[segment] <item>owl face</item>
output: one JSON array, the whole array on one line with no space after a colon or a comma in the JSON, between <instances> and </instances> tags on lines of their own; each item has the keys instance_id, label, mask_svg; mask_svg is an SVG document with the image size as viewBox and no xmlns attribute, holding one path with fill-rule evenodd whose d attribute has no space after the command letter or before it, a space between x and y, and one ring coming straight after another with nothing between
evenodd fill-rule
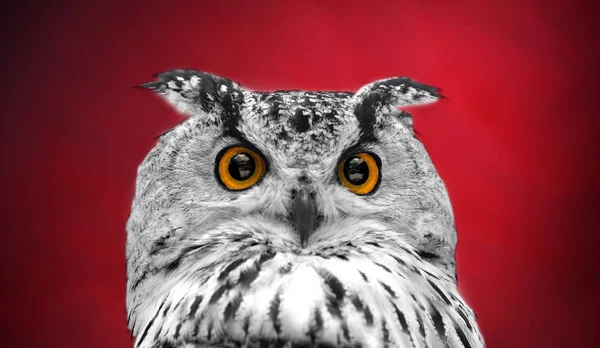
<instances>
[{"instance_id":1,"label":"owl face","mask_svg":"<svg viewBox=\"0 0 600 348\"><path fill-rule=\"evenodd\" d=\"M413 135L411 116L397 107L434 102L439 96L436 89L405 78L381 80L365 86L356 93L292 91L252 92L225 78L190 70L176 70L158 75L159 80L142 86L157 92L187 117L185 121L163 135L139 168L136 195L128 225L128 298L129 321L139 347L222 343L227 340L251 347L251 342L267 341L327 343L336 346L355 343L376 346L387 335L390 342L417 339L407 326L413 319L416 332L425 331L427 314L418 314L417 307L432 306L429 296L463 305L455 291L454 248L456 241L452 211L446 190L422 144ZM366 326L379 325L378 329L350 336L351 319L342 319L345 306L353 307ZM395 320L399 333L389 332L391 323L386 324L385 312L410 304L412 314ZM444 283L424 291L418 288L428 277ZM456 342L470 341L460 327L453 330ZM375 285L368 285L368 270L382 275ZM386 307L384 299L391 296L401 303ZM436 310L441 321L449 313ZM416 273L424 276L415 281L410 274ZM252 326L253 321L272 323ZM448 288L448 295L438 288Z\"/></svg>"}]
</instances>

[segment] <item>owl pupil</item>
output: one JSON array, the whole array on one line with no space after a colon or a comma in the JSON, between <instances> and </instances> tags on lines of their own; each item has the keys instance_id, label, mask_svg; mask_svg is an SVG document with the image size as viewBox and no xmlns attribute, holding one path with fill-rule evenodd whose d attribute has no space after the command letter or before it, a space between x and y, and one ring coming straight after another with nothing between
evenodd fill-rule
<instances>
[{"instance_id":1,"label":"owl pupil","mask_svg":"<svg viewBox=\"0 0 600 348\"><path fill-rule=\"evenodd\" d=\"M228 170L231 176L235 179L241 181L245 180L251 177L254 172L255 168L255 163L253 159L250 155L243 153L239 153L232 158L228 167Z\"/></svg>"},{"instance_id":2,"label":"owl pupil","mask_svg":"<svg viewBox=\"0 0 600 348\"><path fill-rule=\"evenodd\" d=\"M360 185L367 181L369 174L368 166L366 162L362 158L358 157L353 157L345 161L344 168L344 174L346 178L351 184L356 185Z\"/></svg>"}]
</instances>

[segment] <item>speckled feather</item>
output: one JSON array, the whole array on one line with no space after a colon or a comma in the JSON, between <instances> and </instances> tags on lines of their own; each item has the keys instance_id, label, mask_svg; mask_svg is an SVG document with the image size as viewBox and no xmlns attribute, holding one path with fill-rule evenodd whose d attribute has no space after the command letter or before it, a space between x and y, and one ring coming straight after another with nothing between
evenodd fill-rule
<instances>
[{"instance_id":1,"label":"speckled feather","mask_svg":"<svg viewBox=\"0 0 600 348\"><path fill-rule=\"evenodd\" d=\"M294 91L256 92L224 78L192 70L175 70L157 75L157 81L141 85L160 94L188 118L161 137L139 168L136 192L127 229L128 288L127 295L128 322L138 348L209 347L485 347L472 311L457 292L454 255L456 233L448 194L422 144L413 135L411 116L397 108L403 105L432 103L440 97L439 90L404 78L385 79L368 84L356 93ZM225 147L241 143L257 150L268 163L267 173L255 186L243 191L228 191L218 182L214 171L217 154ZM373 152L381 158L381 181L376 192L365 196L356 195L340 185L335 168L342 158L358 151ZM291 192L301 185L310 185L322 220L304 248L287 216L291 205Z\"/></svg>"}]
</instances>

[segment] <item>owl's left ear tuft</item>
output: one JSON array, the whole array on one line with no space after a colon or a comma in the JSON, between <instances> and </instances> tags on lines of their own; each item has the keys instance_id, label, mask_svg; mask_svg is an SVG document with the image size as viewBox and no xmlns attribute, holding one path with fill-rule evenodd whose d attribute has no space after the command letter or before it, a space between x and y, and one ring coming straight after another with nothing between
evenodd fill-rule
<instances>
[{"instance_id":1,"label":"owl's left ear tuft","mask_svg":"<svg viewBox=\"0 0 600 348\"><path fill-rule=\"evenodd\" d=\"M238 84L226 78L207 73L189 69L176 69L161 73L156 74L157 80L139 85L140 87L154 91L165 98L165 100L179 111L188 116L192 116L205 113L223 113L227 116L236 116L239 112L239 106L243 101L243 88Z\"/></svg>"}]
</instances>

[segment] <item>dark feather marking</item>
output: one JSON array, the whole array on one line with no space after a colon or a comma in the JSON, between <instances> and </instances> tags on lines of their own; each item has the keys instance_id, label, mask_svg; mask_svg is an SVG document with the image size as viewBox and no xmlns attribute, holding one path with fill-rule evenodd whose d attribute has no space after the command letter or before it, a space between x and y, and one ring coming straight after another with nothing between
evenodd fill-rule
<instances>
[{"instance_id":1,"label":"dark feather marking","mask_svg":"<svg viewBox=\"0 0 600 348\"><path fill-rule=\"evenodd\" d=\"M309 329L308 334L310 338L312 343L314 343L318 335L320 334L323 327L323 320L322 315L318 307L315 307L313 312L314 314L314 319L309 327Z\"/></svg>"},{"instance_id":2,"label":"dark feather marking","mask_svg":"<svg viewBox=\"0 0 600 348\"><path fill-rule=\"evenodd\" d=\"M455 323L455 331L456 331L459 338L464 347L465 348L471 348L471 346L467 338L461 328Z\"/></svg>"},{"instance_id":3,"label":"dark feather marking","mask_svg":"<svg viewBox=\"0 0 600 348\"><path fill-rule=\"evenodd\" d=\"M264 253L262 253L257 263L258 268L259 267L264 263L269 260L274 258L275 257L277 253L271 250L268 251Z\"/></svg>"},{"instance_id":4,"label":"dark feather marking","mask_svg":"<svg viewBox=\"0 0 600 348\"><path fill-rule=\"evenodd\" d=\"M209 112L214 108L214 104L220 100L218 92L216 85L215 77L209 76L198 76L202 78L199 87L199 92L196 100L201 106L204 111ZM208 97L212 97L212 100Z\"/></svg>"},{"instance_id":5,"label":"dark feather marking","mask_svg":"<svg viewBox=\"0 0 600 348\"><path fill-rule=\"evenodd\" d=\"M244 332L244 337L246 338L248 336L250 323L250 316L246 316L244 319L242 327L242 329Z\"/></svg>"},{"instance_id":6,"label":"dark feather marking","mask_svg":"<svg viewBox=\"0 0 600 348\"><path fill-rule=\"evenodd\" d=\"M418 256L413 250L406 247L407 246L400 245L399 247L404 251L409 254Z\"/></svg>"},{"instance_id":7,"label":"dark feather marking","mask_svg":"<svg viewBox=\"0 0 600 348\"><path fill-rule=\"evenodd\" d=\"M290 348L313 348L314 346L309 342L292 342ZM260 346L260 348L271 348L270 343L269 341L269 345ZM321 346L320 344L319 347Z\"/></svg>"},{"instance_id":8,"label":"dark feather marking","mask_svg":"<svg viewBox=\"0 0 600 348\"><path fill-rule=\"evenodd\" d=\"M146 327L137 345L139 348L139 345L143 342L147 335L155 320L161 311L166 302L166 297L162 302L158 309L155 313L152 318L146 326Z\"/></svg>"},{"instance_id":9,"label":"dark feather marking","mask_svg":"<svg viewBox=\"0 0 600 348\"><path fill-rule=\"evenodd\" d=\"M440 278L439 276L435 275L428 271L424 269L422 269L422 271L431 277L439 280Z\"/></svg>"},{"instance_id":10,"label":"dark feather marking","mask_svg":"<svg viewBox=\"0 0 600 348\"><path fill-rule=\"evenodd\" d=\"M347 241L342 244L342 245L346 247L355 248L355 244L351 241ZM347 154L351 154L353 152L351 151Z\"/></svg>"},{"instance_id":11,"label":"dark feather marking","mask_svg":"<svg viewBox=\"0 0 600 348\"><path fill-rule=\"evenodd\" d=\"M230 318L234 318L236 313L240 306L242 301L242 296L238 295L233 298L227 305L224 311L224 321L226 321L230 319Z\"/></svg>"},{"instance_id":12,"label":"dark feather marking","mask_svg":"<svg viewBox=\"0 0 600 348\"><path fill-rule=\"evenodd\" d=\"M276 256L276 252L270 250L261 254L258 261L252 267L240 272L240 277L239 275L238 283L243 287L248 287L258 276L260 272L262 264Z\"/></svg>"},{"instance_id":13,"label":"dark feather marking","mask_svg":"<svg viewBox=\"0 0 600 348\"><path fill-rule=\"evenodd\" d=\"M401 265L404 266L406 266L406 263L401 259L393 255L390 255L391 257Z\"/></svg>"},{"instance_id":14,"label":"dark feather marking","mask_svg":"<svg viewBox=\"0 0 600 348\"><path fill-rule=\"evenodd\" d=\"M252 234L248 233L241 233L243 234L239 234L234 237L233 237L229 240L233 243L237 243L240 242L245 241L250 238L252 238Z\"/></svg>"},{"instance_id":15,"label":"dark feather marking","mask_svg":"<svg viewBox=\"0 0 600 348\"><path fill-rule=\"evenodd\" d=\"M448 298L443 292L435 283L428 279L427 280L428 282L431 286L440 296L449 306L451 304L450 300Z\"/></svg>"},{"instance_id":16,"label":"dark feather marking","mask_svg":"<svg viewBox=\"0 0 600 348\"><path fill-rule=\"evenodd\" d=\"M223 284L214 292L209 301L209 304L213 304L217 302L229 287L227 284Z\"/></svg>"},{"instance_id":17,"label":"dark feather marking","mask_svg":"<svg viewBox=\"0 0 600 348\"><path fill-rule=\"evenodd\" d=\"M358 272L359 272L363 279L367 282L369 281L366 275L366 274L359 270Z\"/></svg>"},{"instance_id":18,"label":"dark feather marking","mask_svg":"<svg viewBox=\"0 0 600 348\"><path fill-rule=\"evenodd\" d=\"M329 289L332 292L326 296L327 301L326 306L329 312L334 316L341 319L341 306L345 296L345 291L343 285L340 280L328 271L320 267L317 271L319 275L323 278L325 284Z\"/></svg>"},{"instance_id":19,"label":"dark feather marking","mask_svg":"<svg viewBox=\"0 0 600 348\"><path fill-rule=\"evenodd\" d=\"M387 327L387 324L384 318L381 319L382 323L382 335L384 346L385 347L389 347L390 339L389 335L389 331Z\"/></svg>"},{"instance_id":20,"label":"dark feather marking","mask_svg":"<svg viewBox=\"0 0 600 348\"><path fill-rule=\"evenodd\" d=\"M159 329L154 336L154 339L152 339L156 342L159 338L163 328L164 327L160 326Z\"/></svg>"},{"instance_id":21,"label":"dark feather marking","mask_svg":"<svg viewBox=\"0 0 600 348\"><path fill-rule=\"evenodd\" d=\"M177 269L181 263L181 262L185 255L183 253L170 262L163 268L165 273L169 273Z\"/></svg>"},{"instance_id":22,"label":"dark feather marking","mask_svg":"<svg viewBox=\"0 0 600 348\"><path fill-rule=\"evenodd\" d=\"M221 281L225 279L230 273L231 272L239 266L246 260L243 259L238 259L232 262L228 265L223 270L220 274L218 278L219 281Z\"/></svg>"},{"instance_id":23,"label":"dark feather marking","mask_svg":"<svg viewBox=\"0 0 600 348\"><path fill-rule=\"evenodd\" d=\"M353 295L349 297L352 304L353 304L358 312L362 313L365 318L366 321L368 326L371 326L373 323L373 318L368 307L364 305L364 304L360 298L356 295Z\"/></svg>"},{"instance_id":24,"label":"dark feather marking","mask_svg":"<svg viewBox=\"0 0 600 348\"><path fill-rule=\"evenodd\" d=\"M288 340L281 339L277 339L277 340L271 342L269 348L286 348L287 346Z\"/></svg>"},{"instance_id":25,"label":"dark feather marking","mask_svg":"<svg viewBox=\"0 0 600 348\"><path fill-rule=\"evenodd\" d=\"M179 301L176 304L173 309L175 311L180 305L186 297L184 296L182 297L181 297ZM187 296L187 293L186 294Z\"/></svg>"},{"instance_id":26,"label":"dark feather marking","mask_svg":"<svg viewBox=\"0 0 600 348\"><path fill-rule=\"evenodd\" d=\"M136 308L139 307L140 304L139 304L135 306L135 308L130 310L127 316L127 323L130 324L131 322L131 318Z\"/></svg>"},{"instance_id":27,"label":"dark feather marking","mask_svg":"<svg viewBox=\"0 0 600 348\"><path fill-rule=\"evenodd\" d=\"M302 132L306 132L310 127L310 123L309 121L310 115L305 115L304 112L305 110L298 108L291 119L292 122L295 127L296 131L302 133Z\"/></svg>"},{"instance_id":28,"label":"dark feather marking","mask_svg":"<svg viewBox=\"0 0 600 348\"><path fill-rule=\"evenodd\" d=\"M195 322L193 328L192 333L192 337L196 337L198 336L200 323L199 322Z\"/></svg>"},{"instance_id":29,"label":"dark feather marking","mask_svg":"<svg viewBox=\"0 0 600 348\"><path fill-rule=\"evenodd\" d=\"M134 290L148 277L149 273L151 274L155 274L157 272L155 271L151 271L147 269L146 269L144 270L143 270L139 277L133 282L131 287L133 291Z\"/></svg>"},{"instance_id":30,"label":"dark feather marking","mask_svg":"<svg viewBox=\"0 0 600 348\"><path fill-rule=\"evenodd\" d=\"M241 286L246 288L257 278L259 273L259 269L255 266L253 267L245 270L241 272L239 277L238 282Z\"/></svg>"},{"instance_id":31,"label":"dark feather marking","mask_svg":"<svg viewBox=\"0 0 600 348\"><path fill-rule=\"evenodd\" d=\"M342 315L339 301L336 301L336 300L333 296L329 295L325 298L327 299L326 304L326 306L331 315L337 318L341 318Z\"/></svg>"},{"instance_id":32,"label":"dark feather marking","mask_svg":"<svg viewBox=\"0 0 600 348\"><path fill-rule=\"evenodd\" d=\"M358 120L361 131L361 135L360 136L363 142L372 142L376 140L374 133L375 119L375 109L372 105L377 103L377 96L373 95L367 95L362 101L357 104L354 110L354 113Z\"/></svg>"},{"instance_id":33,"label":"dark feather marking","mask_svg":"<svg viewBox=\"0 0 600 348\"><path fill-rule=\"evenodd\" d=\"M351 303L353 304L358 311L362 312L364 311L364 307L361 299L356 295L351 295L350 298Z\"/></svg>"},{"instance_id":34,"label":"dark feather marking","mask_svg":"<svg viewBox=\"0 0 600 348\"><path fill-rule=\"evenodd\" d=\"M343 259L341 260L349 261L348 257L345 256L340 254L338 254L334 255L338 258Z\"/></svg>"},{"instance_id":35,"label":"dark feather marking","mask_svg":"<svg viewBox=\"0 0 600 348\"><path fill-rule=\"evenodd\" d=\"M190 311L188 315L188 318L193 318L203 298L202 294L198 296L196 296L195 299L190 307Z\"/></svg>"},{"instance_id":36,"label":"dark feather marking","mask_svg":"<svg viewBox=\"0 0 600 348\"><path fill-rule=\"evenodd\" d=\"M428 260L435 260L440 258L440 256L426 251L418 251L417 249L416 253L422 258Z\"/></svg>"},{"instance_id":37,"label":"dark feather marking","mask_svg":"<svg viewBox=\"0 0 600 348\"><path fill-rule=\"evenodd\" d=\"M346 341L350 341L350 337L349 333L348 326L345 320L341 322L341 330L342 328L343 335L346 340Z\"/></svg>"},{"instance_id":38,"label":"dark feather marking","mask_svg":"<svg viewBox=\"0 0 600 348\"><path fill-rule=\"evenodd\" d=\"M165 317L171 306L171 303L167 304L167 305L164 310L162 316Z\"/></svg>"},{"instance_id":39,"label":"dark feather marking","mask_svg":"<svg viewBox=\"0 0 600 348\"><path fill-rule=\"evenodd\" d=\"M287 264L283 266L279 269L279 273L283 275L284 274L286 274L290 272L293 266L291 262L288 262Z\"/></svg>"},{"instance_id":40,"label":"dark feather marking","mask_svg":"<svg viewBox=\"0 0 600 348\"><path fill-rule=\"evenodd\" d=\"M166 341L167 342L162 342L158 344L160 345L156 347L159 348L178 348L172 342Z\"/></svg>"},{"instance_id":41,"label":"dark feather marking","mask_svg":"<svg viewBox=\"0 0 600 348\"><path fill-rule=\"evenodd\" d=\"M213 327L213 321L210 321L208 324L206 338L207 336L207 340L211 340Z\"/></svg>"},{"instance_id":42,"label":"dark feather marking","mask_svg":"<svg viewBox=\"0 0 600 348\"><path fill-rule=\"evenodd\" d=\"M411 297L412 297L414 301L419 307L422 311L425 311L425 309L423 305L419 302L413 293L409 293Z\"/></svg>"},{"instance_id":43,"label":"dark feather marking","mask_svg":"<svg viewBox=\"0 0 600 348\"><path fill-rule=\"evenodd\" d=\"M402 273L398 271L394 271L393 273L398 276L402 278L406 279L406 276Z\"/></svg>"},{"instance_id":44,"label":"dark feather marking","mask_svg":"<svg viewBox=\"0 0 600 348\"><path fill-rule=\"evenodd\" d=\"M271 119L276 120L279 118L280 104L281 103L275 102L270 102L272 103L267 113L268 119L267 117L267 121L268 121L270 117Z\"/></svg>"},{"instance_id":45,"label":"dark feather marking","mask_svg":"<svg viewBox=\"0 0 600 348\"><path fill-rule=\"evenodd\" d=\"M400 323L403 331L408 337L411 343L412 347L415 347L415 342L414 342L409 329L404 313L398 309L398 308L393 302L392 304L393 308Z\"/></svg>"},{"instance_id":46,"label":"dark feather marking","mask_svg":"<svg viewBox=\"0 0 600 348\"><path fill-rule=\"evenodd\" d=\"M456 310L460 316L461 316L470 332L471 330L472 332L472 327L470 322L468 319L466 314L461 306L457 306Z\"/></svg>"},{"instance_id":47,"label":"dark feather marking","mask_svg":"<svg viewBox=\"0 0 600 348\"><path fill-rule=\"evenodd\" d=\"M376 265L385 270L386 272L391 273L393 272L389 269L389 268L384 265L380 263L374 262L375 264Z\"/></svg>"},{"instance_id":48,"label":"dark feather marking","mask_svg":"<svg viewBox=\"0 0 600 348\"><path fill-rule=\"evenodd\" d=\"M196 244L188 246L182 250L180 254L178 255L181 257L186 257L195 252L199 250L201 250L208 247L211 244L203 243L199 243L201 244Z\"/></svg>"},{"instance_id":49,"label":"dark feather marking","mask_svg":"<svg viewBox=\"0 0 600 348\"><path fill-rule=\"evenodd\" d=\"M418 325L419 332L424 341L423 341L425 348L429 347L428 346L427 343L425 330L423 324L423 322L420 315L418 311L415 311L416 318Z\"/></svg>"},{"instance_id":50,"label":"dark feather marking","mask_svg":"<svg viewBox=\"0 0 600 348\"><path fill-rule=\"evenodd\" d=\"M397 297L395 292L391 289L391 287L384 283L385 282L380 281L379 282L386 292L388 292L392 298L396 298Z\"/></svg>"},{"instance_id":51,"label":"dark feather marking","mask_svg":"<svg viewBox=\"0 0 600 348\"><path fill-rule=\"evenodd\" d=\"M395 304L392 303L392 305L394 309L400 323L403 331L408 334L410 333L409 331L408 324L404 315L398 308Z\"/></svg>"},{"instance_id":52,"label":"dark feather marking","mask_svg":"<svg viewBox=\"0 0 600 348\"><path fill-rule=\"evenodd\" d=\"M364 310L364 314L366 322L368 326L372 326L374 321L373 322L373 317L372 313L370 309L367 305L365 305Z\"/></svg>"},{"instance_id":53,"label":"dark feather marking","mask_svg":"<svg viewBox=\"0 0 600 348\"><path fill-rule=\"evenodd\" d=\"M366 244L368 244L378 248L381 248L381 245L379 243L375 242L366 242Z\"/></svg>"},{"instance_id":54,"label":"dark feather marking","mask_svg":"<svg viewBox=\"0 0 600 348\"><path fill-rule=\"evenodd\" d=\"M219 98L224 112L222 116L224 130L229 133L239 133L238 126L240 117L239 112L239 106L243 101L243 94L235 87L231 81L224 79L220 79L221 84L227 86L227 92L222 92L218 91L217 93L225 93Z\"/></svg>"},{"instance_id":55,"label":"dark feather marking","mask_svg":"<svg viewBox=\"0 0 600 348\"><path fill-rule=\"evenodd\" d=\"M324 279L325 283L331 291L335 297L336 301L343 301L346 291L345 293L344 287L340 280L336 277L330 272L322 268L317 270L320 276Z\"/></svg>"},{"instance_id":56,"label":"dark feather marking","mask_svg":"<svg viewBox=\"0 0 600 348\"><path fill-rule=\"evenodd\" d=\"M434 305L430 303L431 312L431 316L436 330L438 334L438 335L446 347L448 344L447 337L445 328L444 327L443 319L440 313Z\"/></svg>"},{"instance_id":57,"label":"dark feather marking","mask_svg":"<svg viewBox=\"0 0 600 348\"><path fill-rule=\"evenodd\" d=\"M269 317L273 325L275 331L277 335L279 335L281 330L281 324L278 317L279 316L281 301L281 291L278 291L273 299L270 304L269 311Z\"/></svg>"},{"instance_id":58,"label":"dark feather marking","mask_svg":"<svg viewBox=\"0 0 600 348\"><path fill-rule=\"evenodd\" d=\"M333 345L328 343L320 343L316 346L310 346L306 347L305 345L305 348L339 348L340 346ZM355 344L352 346L343 346L344 348L348 347L348 348L352 347L353 348L361 348L363 347L359 344ZM292 344L292 348L297 348L293 345L295 344Z\"/></svg>"},{"instance_id":59,"label":"dark feather marking","mask_svg":"<svg viewBox=\"0 0 600 348\"><path fill-rule=\"evenodd\" d=\"M175 339L179 339L178 338L180 334L180 330L182 326L183 322L179 322L176 326L175 331L173 338Z\"/></svg>"},{"instance_id":60,"label":"dark feather marking","mask_svg":"<svg viewBox=\"0 0 600 348\"><path fill-rule=\"evenodd\" d=\"M166 241L172 236L169 234L167 234L156 239L153 243L150 249L149 254L150 256L154 256L166 246Z\"/></svg>"}]
</instances>

